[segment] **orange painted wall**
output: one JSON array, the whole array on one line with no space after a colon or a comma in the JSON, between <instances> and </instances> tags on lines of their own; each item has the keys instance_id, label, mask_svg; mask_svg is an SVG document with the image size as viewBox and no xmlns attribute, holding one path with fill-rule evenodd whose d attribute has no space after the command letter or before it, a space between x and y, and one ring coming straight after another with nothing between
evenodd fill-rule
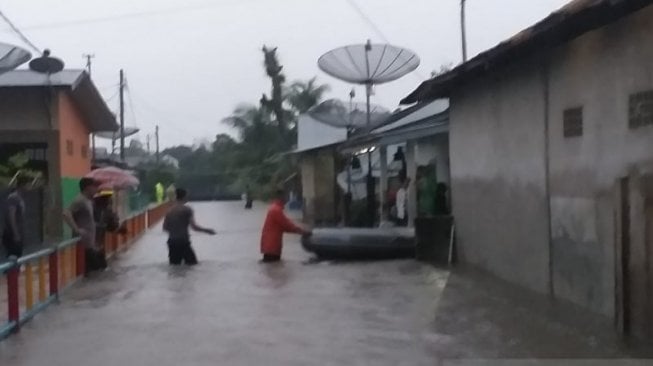
<instances>
[{"instance_id":1,"label":"orange painted wall","mask_svg":"<svg viewBox=\"0 0 653 366\"><path fill-rule=\"evenodd\" d=\"M83 176L89 172L91 167L91 149L89 142L89 131L84 122L84 118L72 99L65 91L58 92L58 116L60 140L61 176L78 178ZM69 142L72 142L72 151L69 151ZM86 152L86 156L83 156L83 148Z\"/></svg>"}]
</instances>

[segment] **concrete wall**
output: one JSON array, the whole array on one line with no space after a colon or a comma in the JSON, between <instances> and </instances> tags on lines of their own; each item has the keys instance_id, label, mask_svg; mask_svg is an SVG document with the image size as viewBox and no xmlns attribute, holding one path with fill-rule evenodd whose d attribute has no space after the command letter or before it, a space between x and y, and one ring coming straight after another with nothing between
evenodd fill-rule
<instances>
[{"instance_id":1,"label":"concrete wall","mask_svg":"<svg viewBox=\"0 0 653 366\"><path fill-rule=\"evenodd\" d=\"M653 126L631 129L628 125L628 102L631 94L653 89L653 44L650 39L653 32L653 5L638 13L602 29L591 32L558 49L552 54L549 69L549 112L550 174L553 281L555 295L588 307L595 311L611 316L615 311L615 230L614 215L617 203L612 193L617 179L628 175L628 171L653 160ZM563 110L574 107L583 107L583 137L563 138Z\"/></svg>"},{"instance_id":2,"label":"concrete wall","mask_svg":"<svg viewBox=\"0 0 653 366\"><path fill-rule=\"evenodd\" d=\"M451 163L453 208L456 219L458 241L462 259L486 269L502 277L540 291L550 291L554 296L571 301L608 316L615 316L616 278L615 271L615 214L618 204L613 193L617 180L629 172L653 161L653 125L630 130L628 126L628 103L630 94L653 90L653 8L650 6L605 28L590 32L549 53L505 67L458 89L451 97ZM584 133L581 137L563 138L563 110L583 106Z\"/></svg>"},{"instance_id":3,"label":"concrete wall","mask_svg":"<svg viewBox=\"0 0 653 366\"><path fill-rule=\"evenodd\" d=\"M60 135L61 157L61 171L63 177L79 178L90 172L92 156L89 145L89 130L85 120L78 108L74 103L71 97L65 92L60 92L58 100L58 124ZM72 151L68 150L68 143L72 143Z\"/></svg>"},{"instance_id":4,"label":"concrete wall","mask_svg":"<svg viewBox=\"0 0 653 366\"><path fill-rule=\"evenodd\" d=\"M549 264L549 229L545 166L545 103L542 78L532 76L537 73L537 65L525 64L479 80L472 86L461 89L452 96L450 111L450 146L453 213L455 217L458 248L462 260L483 268L499 276L541 292L548 292Z\"/></svg>"},{"instance_id":5,"label":"concrete wall","mask_svg":"<svg viewBox=\"0 0 653 366\"><path fill-rule=\"evenodd\" d=\"M51 128L49 114L54 113L48 101L50 96L48 91L38 88L0 88L0 130L19 130L23 131L46 130Z\"/></svg>"},{"instance_id":6,"label":"concrete wall","mask_svg":"<svg viewBox=\"0 0 653 366\"><path fill-rule=\"evenodd\" d=\"M303 154L301 160L302 193L304 202L304 221L310 225L321 224L334 224L337 216L336 197L336 178L335 153L333 149L324 149Z\"/></svg>"}]
</instances>

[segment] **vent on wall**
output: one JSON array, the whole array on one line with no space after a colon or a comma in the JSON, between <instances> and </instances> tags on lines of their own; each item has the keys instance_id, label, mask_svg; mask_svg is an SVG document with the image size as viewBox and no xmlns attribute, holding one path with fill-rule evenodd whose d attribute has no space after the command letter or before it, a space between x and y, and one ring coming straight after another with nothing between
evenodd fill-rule
<instances>
[{"instance_id":1,"label":"vent on wall","mask_svg":"<svg viewBox=\"0 0 653 366\"><path fill-rule=\"evenodd\" d=\"M74 145L72 140L66 140L66 150L68 155L70 156L74 155Z\"/></svg>"},{"instance_id":2,"label":"vent on wall","mask_svg":"<svg viewBox=\"0 0 653 366\"><path fill-rule=\"evenodd\" d=\"M574 137L578 137L583 135L583 109L582 107L566 109L563 114L563 134L565 138Z\"/></svg>"},{"instance_id":3,"label":"vent on wall","mask_svg":"<svg viewBox=\"0 0 653 366\"><path fill-rule=\"evenodd\" d=\"M629 99L629 127L632 129L642 127L642 126L653 125L653 91L647 91L634 94L631 95Z\"/></svg>"}]
</instances>

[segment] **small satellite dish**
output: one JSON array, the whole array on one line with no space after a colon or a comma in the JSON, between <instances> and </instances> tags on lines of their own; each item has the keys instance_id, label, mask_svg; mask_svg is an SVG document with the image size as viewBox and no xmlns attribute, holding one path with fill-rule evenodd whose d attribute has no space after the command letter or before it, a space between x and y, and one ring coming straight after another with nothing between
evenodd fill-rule
<instances>
[{"instance_id":1,"label":"small satellite dish","mask_svg":"<svg viewBox=\"0 0 653 366\"><path fill-rule=\"evenodd\" d=\"M101 131L103 132L99 132L95 133L95 136L101 138L113 140L120 139L121 137L120 131ZM124 132L124 136L125 138L134 135L140 131L140 129L136 127L125 127Z\"/></svg>"},{"instance_id":2,"label":"small satellite dish","mask_svg":"<svg viewBox=\"0 0 653 366\"><path fill-rule=\"evenodd\" d=\"M50 50L45 49L42 56L34 59L28 64L31 70L39 73L48 74L52 74L60 72L64 69L64 65L63 61L57 58L50 57Z\"/></svg>"},{"instance_id":3,"label":"small satellite dish","mask_svg":"<svg viewBox=\"0 0 653 366\"><path fill-rule=\"evenodd\" d=\"M0 43L0 74L14 69L24 63L30 60L31 54L27 51L23 49L13 45L4 43Z\"/></svg>"},{"instance_id":4,"label":"small satellite dish","mask_svg":"<svg viewBox=\"0 0 653 366\"><path fill-rule=\"evenodd\" d=\"M350 83L370 85L385 83L396 80L416 69L420 63L419 57L413 51L387 44L373 44L369 41L365 44L351 45L331 50L319 58L318 65L321 70L333 77Z\"/></svg>"},{"instance_id":5,"label":"small satellite dish","mask_svg":"<svg viewBox=\"0 0 653 366\"><path fill-rule=\"evenodd\" d=\"M366 103L353 103L349 104L337 99L330 99L315 106L308 111L309 115L316 120L334 127L351 128L362 128L366 127L368 122L367 118ZM376 126L388 119L391 114L387 109L377 105L370 105L370 127Z\"/></svg>"}]
</instances>

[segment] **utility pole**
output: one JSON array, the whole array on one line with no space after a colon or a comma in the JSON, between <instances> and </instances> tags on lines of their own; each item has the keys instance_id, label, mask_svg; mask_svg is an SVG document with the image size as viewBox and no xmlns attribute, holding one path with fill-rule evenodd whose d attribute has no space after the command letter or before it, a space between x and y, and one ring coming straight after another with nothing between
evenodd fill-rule
<instances>
[{"instance_id":1,"label":"utility pole","mask_svg":"<svg viewBox=\"0 0 653 366\"><path fill-rule=\"evenodd\" d=\"M152 135L148 134L146 136L146 147L148 155L149 156L151 152L150 145L151 136Z\"/></svg>"},{"instance_id":2,"label":"utility pole","mask_svg":"<svg viewBox=\"0 0 653 366\"><path fill-rule=\"evenodd\" d=\"M156 125L155 131L156 157L156 161L158 164L160 160L159 141L159 127L160 126Z\"/></svg>"},{"instance_id":3,"label":"utility pole","mask_svg":"<svg viewBox=\"0 0 653 366\"><path fill-rule=\"evenodd\" d=\"M86 59L86 68L89 75L90 78L91 76L92 64L92 59L96 56L93 54L83 54L82 57ZM95 133L91 133L91 145L92 153L91 151L92 161L95 161L96 157L96 144Z\"/></svg>"},{"instance_id":4,"label":"utility pole","mask_svg":"<svg viewBox=\"0 0 653 366\"><path fill-rule=\"evenodd\" d=\"M92 59L96 57L95 56L94 54L83 54L82 57L86 59L86 68L89 75L90 76L91 76L92 70Z\"/></svg>"},{"instance_id":5,"label":"utility pole","mask_svg":"<svg viewBox=\"0 0 653 366\"><path fill-rule=\"evenodd\" d=\"M463 62L467 62L467 50L466 29L466 0L461 0L461 28L462 44L462 48Z\"/></svg>"},{"instance_id":6,"label":"utility pole","mask_svg":"<svg viewBox=\"0 0 653 366\"><path fill-rule=\"evenodd\" d=\"M122 69L120 71L119 98L120 98L120 158L123 163L125 159L124 151L125 147L124 118L124 73Z\"/></svg>"}]
</instances>

